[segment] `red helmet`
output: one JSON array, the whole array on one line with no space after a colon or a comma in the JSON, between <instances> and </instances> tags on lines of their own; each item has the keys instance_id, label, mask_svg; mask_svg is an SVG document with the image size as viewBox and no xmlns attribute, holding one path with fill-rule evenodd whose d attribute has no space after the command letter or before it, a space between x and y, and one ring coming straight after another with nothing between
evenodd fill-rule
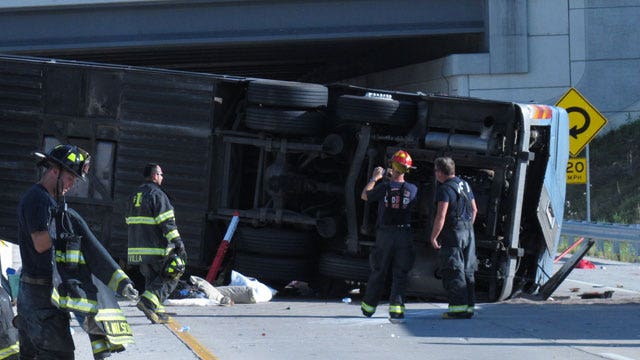
<instances>
[{"instance_id":1,"label":"red helmet","mask_svg":"<svg viewBox=\"0 0 640 360\"><path fill-rule=\"evenodd\" d=\"M403 150L398 150L393 156L391 160L391 164L393 169L402 173L407 173L411 169L416 169L412 165L412 158L407 152Z\"/></svg>"}]
</instances>

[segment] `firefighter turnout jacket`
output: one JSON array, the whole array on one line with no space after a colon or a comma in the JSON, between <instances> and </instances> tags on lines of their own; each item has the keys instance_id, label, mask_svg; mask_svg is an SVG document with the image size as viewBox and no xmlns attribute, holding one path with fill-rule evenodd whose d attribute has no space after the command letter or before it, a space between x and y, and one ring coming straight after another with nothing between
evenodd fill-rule
<instances>
[{"instance_id":1,"label":"firefighter turnout jacket","mask_svg":"<svg viewBox=\"0 0 640 360\"><path fill-rule=\"evenodd\" d=\"M146 264L164 260L173 247L168 244L181 240L176 224L174 210L166 193L156 184L152 182L144 182L137 190L129 200L126 221L128 228L128 264Z\"/></svg>"},{"instance_id":2,"label":"firefighter turnout jacket","mask_svg":"<svg viewBox=\"0 0 640 360\"><path fill-rule=\"evenodd\" d=\"M53 288L51 296L52 303L59 308L74 312L81 319L82 327L89 335L94 356L97 354L124 351L124 345L134 342L131 329L115 297L115 293L122 294L125 287L132 282L94 235L85 221L76 211L63 204L56 212L52 225L56 233L52 249L55 263L52 280Z\"/></svg>"}]
</instances>

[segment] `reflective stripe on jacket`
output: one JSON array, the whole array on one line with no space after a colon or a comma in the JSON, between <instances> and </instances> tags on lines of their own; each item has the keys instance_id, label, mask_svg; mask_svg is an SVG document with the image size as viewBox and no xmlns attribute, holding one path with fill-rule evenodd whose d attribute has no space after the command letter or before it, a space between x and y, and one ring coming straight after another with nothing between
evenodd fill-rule
<instances>
[{"instance_id":1,"label":"reflective stripe on jacket","mask_svg":"<svg viewBox=\"0 0 640 360\"><path fill-rule=\"evenodd\" d=\"M168 243L181 239L176 224L174 210L166 193L156 184L152 182L146 182L140 186L130 198L127 207L126 221L128 228L128 264L148 263L158 261L167 255L171 249Z\"/></svg>"}]
</instances>

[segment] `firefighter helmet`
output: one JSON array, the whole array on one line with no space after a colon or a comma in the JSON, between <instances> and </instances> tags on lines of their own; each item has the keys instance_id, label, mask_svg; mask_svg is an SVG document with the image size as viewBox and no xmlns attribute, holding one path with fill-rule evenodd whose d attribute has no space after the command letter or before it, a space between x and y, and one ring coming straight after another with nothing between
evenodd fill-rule
<instances>
[{"instance_id":1,"label":"firefighter helmet","mask_svg":"<svg viewBox=\"0 0 640 360\"><path fill-rule=\"evenodd\" d=\"M78 146L72 145L62 144L54 147L46 153L34 152L33 154L40 159L37 165L47 166L46 162L52 162L60 166L82 180L85 180L85 177L89 170L90 162L90 154Z\"/></svg>"},{"instance_id":2,"label":"firefighter helmet","mask_svg":"<svg viewBox=\"0 0 640 360\"><path fill-rule=\"evenodd\" d=\"M186 265L184 260L179 256L175 253L172 252L168 257L166 261L164 266L163 273L166 278L171 278L176 279L181 277L184 273L186 269Z\"/></svg>"},{"instance_id":3,"label":"firefighter helmet","mask_svg":"<svg viewBox=\"0 0 640 360\"><path fill-rule=\"evenodd\" d=\"M411 169L417 169L412 166L412 159L410 155L406 151L402 150L398 150L392 157L391 162L392 168L397 171L403 173L407 173Z\"/></svg>"}]
</instances>

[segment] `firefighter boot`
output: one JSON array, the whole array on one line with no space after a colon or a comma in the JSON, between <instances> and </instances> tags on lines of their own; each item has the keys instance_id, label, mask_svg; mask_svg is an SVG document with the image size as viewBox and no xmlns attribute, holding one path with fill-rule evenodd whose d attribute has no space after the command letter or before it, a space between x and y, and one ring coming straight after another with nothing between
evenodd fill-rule
<instances>
[{"instance_id":1,"label":"firefighter boot","mask_svg":"<svg viewBox=\"0 0 640 360\"><path fill-rule=\"evenodd\" d=\"M156 312L156 314L159 320L159 323L168 323L171 319L171 318L168 312Z\"/></svg>"},{"instance_id":2,"label":"firefighter boot","mask_svg":"<svg viewBox=\"0 0 640 360\"><path fill-rule=\"evenodd\" d=\"M394 324L400 324L405 322L404 311L404 305L396 304L390 304L389 307L389 321Z\"/></svg>"},{"instance_id":3,"label":"firefighter boot","mask_svg":"<svg viewBox=\"0 0 640 360\"><path fill-rule=\"evenodd\" d=\"M104 359L111 356L111 353L107 350L104 351L96 353L94 353L94 360L99 360Z\"/></svg>"},{"instance_id":4,"label":"firefighter boot","mask_svg":"<svg viewBox=\"0 0 640 360\"><path fill-rule=\"evenodd\" d=\"M472 317L465 312L446 312L442 314L442 319L468 319Z\"/></svg>"},{"instance_id":5,"label":"firefighter boot","mask_svg":"<svg viewBox=\"0 0 640 360\"><path fill-rule=\"evenodd\" d=\"M469 319L473 317L475 312L475 306L471 305L470 304L467 308L466 314L466 318Z\"/></svg>"},{"instance_id":6,"label":"firefighter boot","mask_svg":"<svg viewBox=\"0 0 640 360\"><path fill-rule=\"evenodd\" d=\"M364 316L369 317L370 317L375 313L376 309L376 307L368 305L368 304L363 301L362 303L361 301L361 310Z\"/></svg>"},{"instance_id":7,"label":"firefighter boot","mask_svg":"<svg viewBox=\"0 0 640 360\"><path fill-rule=\"evenodd\" d=\"M136 307L144 313L145 315L152 323L157 324L164 323L168 322L168 320L164 321L161 320L154 310L152 310L143 300L139 300L136 306Z\"/></svg>"},{"instance_id":8,"label":"firefighter boot","mask_svg":"<svg viewBox=\"0 0 640 360\"><path fill-rule=\"evenodd\" d=\"M450 305L449 307L449 311L442 314L442 318L445 319L469 319L473 316L473 312L471 312L471 313L467 311L468 306L466 305Z\"/></svg>"}]
</instances>

